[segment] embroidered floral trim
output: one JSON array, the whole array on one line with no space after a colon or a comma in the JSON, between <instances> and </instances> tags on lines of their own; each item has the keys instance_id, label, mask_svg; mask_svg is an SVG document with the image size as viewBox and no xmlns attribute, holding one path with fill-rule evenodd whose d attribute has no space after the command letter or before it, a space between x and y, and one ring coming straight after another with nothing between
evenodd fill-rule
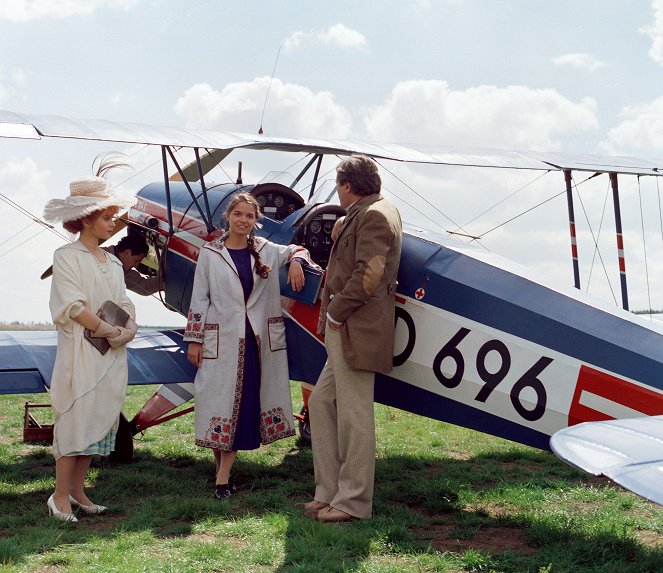
<instances>
[{"instance_id":1,"label":"embroidered floral trim","mask_svg":"<svg viewBox=\"0 0 663 573\"><path fill-rule=\"evenodd\" d=\"M295 431L291 424L282 407L277 407L261 413L261 436L263 444L268 444L280 439L296 435Z\"/></svg>"},{"instance_id":2,"label":"embroidered floral trim","mask_svg":"<svg viewBox=\"0 0 663 573\"><path fill-rule=\"evenodd\" d=\"M203 438L195 440L195 444L199 446L225 451L232 451L239 416L244 377L244 370L246 342L243 338L239 340L239 347L237 369L237 376L231 418L211 417L206 431Z\"/></svg>"},{"instance_id":3,"label":"embroidered floral trim","mask_svg":"<svg viewBox=\"0 0 663 573\"><path fill-rule=\"evenodd\" d=\"M208 428L204 435L204 439L196 440L196 444L223 450L230 450L232 445L232 439L234 432L234 428L236 421L231 418L211 417Z\"/></svg>"},{"instance_id":4,"label":"embroidered floral trim","mask_svg":"<svg viewBox=\"0 0 663 573\"><path fill-rule=\"evenodd\" d=\"M184 338L187 339L193 339L202 342L204 339L204 326L202 313L194 313L190 308L188 315Z\"/></svg>"}]
</instances>

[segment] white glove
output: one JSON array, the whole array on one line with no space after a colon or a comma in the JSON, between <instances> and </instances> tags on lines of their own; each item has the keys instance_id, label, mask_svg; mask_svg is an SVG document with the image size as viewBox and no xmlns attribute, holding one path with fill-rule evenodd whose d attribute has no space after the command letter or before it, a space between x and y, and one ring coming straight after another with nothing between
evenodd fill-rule
<instances>
[{"instance_id":1,"label":"white glove","mask_svg":"<svg viewBox=\"0 0 663 573\"><path fill-rule=\"evenodd\" d=\"M120 334L114 337L108 337L107 339L111 347L115 349L119 348L125 345L133 339L134 333L128 329L124 327L118 327Z\"/></svg>"},{"instance_id":2,"label":"white glove","mask_svg":"<svg viewBox=\"0 0 663 573\"><path fill-rule=\"evenodd\" d=\"M101 320L97 328L93 333L92 336L98 338L107 338L114 337L118 336L120 332L119 328L111 325L103 320Z\"/></svg>"},{"instance_id":3,"label":"white glove","mask_svg":"<svg viewBox=\"0 0 663 573\"><path fill-rule=\"evenodd\" d=\"M117 327L121 333L119 335L112 337L107 337L108 342L112 348L118 348L127 344L133 339L137 331L137 326L135 322L130 318L127 322L125 327Z\"/></svg>"}]
</instances>

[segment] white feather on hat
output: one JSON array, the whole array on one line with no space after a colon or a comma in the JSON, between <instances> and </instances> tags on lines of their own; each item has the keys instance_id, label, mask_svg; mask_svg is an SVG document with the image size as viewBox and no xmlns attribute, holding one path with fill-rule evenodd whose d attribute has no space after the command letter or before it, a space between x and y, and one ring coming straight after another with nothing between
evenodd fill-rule
<instances>
[{"instance_id":1,"label":"white feather on hat","mask_svg":"<svg viewBox=\"0 0 663 573\"><path fill-rule=\"evenodd\" d=\"M70 184L70 195L64 199L52 199L46 204L43 216L45 220L51 223L74 221L80 219L97 211L110 207L127 208L132 206L136 203L136 198L124 199L116 197L110 185L103 177L89 176L74 180Z\"/></svg>"}]
</instances>

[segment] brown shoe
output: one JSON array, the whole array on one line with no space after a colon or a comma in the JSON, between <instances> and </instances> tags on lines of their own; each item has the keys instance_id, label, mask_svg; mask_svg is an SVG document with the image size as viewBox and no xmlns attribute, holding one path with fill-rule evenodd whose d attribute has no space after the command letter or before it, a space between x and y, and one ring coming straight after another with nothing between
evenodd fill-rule
<instances>
[{"instance_id":1,"label":"brown shoe","mask_svg":"<svg viewBox=\"0 0 663 573\"><path fill-rule=\"evenodd\" d=\"M319 511L317 519L320 521L327 523L337 523L353 521L358 519L358 518L340 510L330 506L323 510Z\"/></svg>"}]
</instances>

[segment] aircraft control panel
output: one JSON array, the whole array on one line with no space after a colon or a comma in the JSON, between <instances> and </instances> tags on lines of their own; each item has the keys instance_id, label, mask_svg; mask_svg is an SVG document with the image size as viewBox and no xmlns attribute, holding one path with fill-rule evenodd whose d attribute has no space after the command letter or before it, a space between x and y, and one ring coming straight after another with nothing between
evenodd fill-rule
<instances>
[{"instance_id":1,"label":"aircraft control panel","mask_svg":"<svg viewBox=\"0 0 663 573\"><path fill-rule=\"evenodd\" d=\"M268 217L277 221L281 221L294 212L304 206L305 203L303 198L293 190L283 185L275 183L259 184L253 188L252 194L256 199L264 216Z\"/></svg>"},{"instance_id":2,"label":"aircraft control panel","mask_svg":"<svg viewBox=\"0 0 663 573\"><path fill-rule=\"evenodd\" d=\"M313 260L322 267L326 268L333 243L332 236L332 231L337 220L345 214L345 210L338 205L330 204L321 204L312 209L303 219L301 223L294 242L303 246L308 250Z\"/></svg>"}]
</instances>

